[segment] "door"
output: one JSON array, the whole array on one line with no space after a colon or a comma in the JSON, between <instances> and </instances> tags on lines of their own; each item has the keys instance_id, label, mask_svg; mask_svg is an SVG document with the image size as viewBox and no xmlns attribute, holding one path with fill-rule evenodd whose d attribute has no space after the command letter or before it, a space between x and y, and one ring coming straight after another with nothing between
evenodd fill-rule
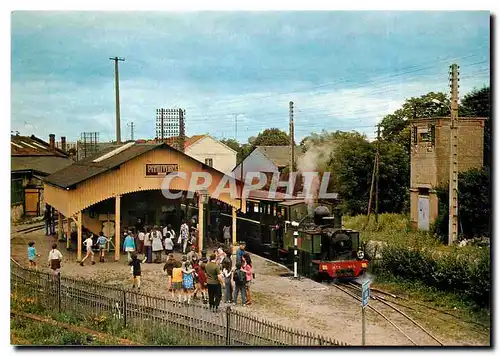
<instances>
[{"instance_id":1,"label":"door","mask_svg":"<svg viewBox=\"0 0 500 356\"><path fill-rule=\"evenodd\" d=\"M429 200L428 196L419 196L418 199L418 229L421 230L428 231L429 229Z\"/></svg>"},{"instance_id":2,"label":"door","mask_svg":"<svg viewBox=\"0 0 500 356\"><path fill-rule=\"evenodd\" d=\"M39 189L35 188L26 188L25 191L25 215L30 216L36 216L40 215L40 208L39 210L40 202L40 194Z\"/></svg>"}]
</instances>

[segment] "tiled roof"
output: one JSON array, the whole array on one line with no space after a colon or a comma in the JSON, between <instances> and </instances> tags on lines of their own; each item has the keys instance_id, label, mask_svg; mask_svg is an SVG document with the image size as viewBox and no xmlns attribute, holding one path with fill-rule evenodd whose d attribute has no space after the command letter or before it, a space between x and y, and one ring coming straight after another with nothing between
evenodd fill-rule
<instances>
[{"instance_id":1,"label":"tiled roof","mask_svg":"<svg viewBox=\"0 0 500 356\"><path fill-rule=\"evenodd\" d=\"M29 136L11 135L11 156L53 156L68 157L68 155L63 151L56 147L52 152L50 149L50 144L40 139L33 135Z\"/></svg>"},{"instance_id":2,"label":"tiled roof","mask_svg":"<svg viewBox=\"0 0 500 356\"><path fill-rule=\"evenodd\" d=\"M207 136L207 134L203 134L205 135L194 135L190 137L186 137L184 143L184 147L185 149L197 142L203 138ZM165 140L165 143L172 145L178 140L178 137L170 137Z\"/></svg>"},{"instance_id":3,"label":"tiled roof","mask_svg":"<svg viewBox=\"0 0 500 356\"><path fill-rule=\"evenodd\" d=\"M290 146L257 146L256 149L260 151L264 155L279 168L287 167L290 163ZM296 147L294 152L295 162L301 155L300 147Z\"/></svg>"},{"instance_id":4,"label":"tiled roof","mask_svg":"<svg viewBox=\"0 0 500 356\"><path fill-rule=\"evenodd\" d=\"M39 155L37 156L11 156L11 172L21 171L25 171L29 170L39 172L47 175L52 174L70 165L74 162L70 159L65 157L57 156L43 156Z\"/></svg>"}]
</instances>

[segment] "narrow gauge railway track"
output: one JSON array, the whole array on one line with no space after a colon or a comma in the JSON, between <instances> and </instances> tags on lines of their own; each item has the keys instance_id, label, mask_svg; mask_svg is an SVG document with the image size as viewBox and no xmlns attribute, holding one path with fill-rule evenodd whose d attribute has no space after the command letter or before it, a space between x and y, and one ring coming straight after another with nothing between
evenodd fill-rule
<instances>
[{"instance_id":1,"label":"narrow gauge railway track","mask_svg":"<svg viewBox=\"0 0 500 356\"><path fill-rule=\"evenodd\" d=\"M388 303L408 309L418 313L424 313L422 310L397 301L387 299L386 296L396 299L408 302L409 303L423 307L434 312L431 316L444 322L454 322L459 325L457 322L474 325L477 332L482 333L489 333L488 327L478 322L471 320L466 320L452 313L431 306L424 303L422 303L397 295L374 288L371 291L371 299L377 300L383 303ZM346 287L360 293L361 289L359 283L353 282L349 282ZM450 316L454 318L455 322L451 320L445 316Z\"/></svg>"},{"instance_id":2,"label":"narrow gauge railway track","mask_svg":"<svg viewBox=\"0 0 500 356\"><path fill-rule=\"evenodd\" d=\"M403 323L398 323L401 325L396 325L389 317L380 310L380 308L384 309L392 313L396 312L401 315L407 320L417 327L410 328L411 332L414 333L416 329L425 334L440 346L445 346L442 342L431 333L412 318L402 311L390 303L384 300L378 298L372 295L370 298L380 303L376 307L369 304L368 308L374 311L386 320L392 325L414 344L418 346L418 345L407 333L403 331ZM340 286L336 284L331 284L331 285L354 298L359 301L361 301L361 297L356 294L361 293L361 288L357 286L351 284L347 284ZM408 325L404 325L404 329L408 329Z\"/></svg>"},{"instance_id":3,"label":"narrow gauge railway track","mask_svg":"<svg viewBox=\"0 0 500 356\"><path fill-rule=\"evenodd\" d=\"M417 305L436 312L441 314L450 316L459 321L464 323L471 324L481 327L483 330L487 328L485 325L480 323L473 320L466 320L457 315L441 309L433 307L429 305L412 300L405 297L374 288L371 288L371 293L377 293L376 297L380 299L388 301L384 296L388 296L394 299L398 299L404 301L406 301L412 304ZM404 307L418 312L417 309L399 302L396 302L392 300L389 300L390 303ZM350 282L349 284L354 287L359 289L360 287L358 283L354 282ZM449 321L449 319L440 319L444 321Z\"/></svg>"}]
</instances>

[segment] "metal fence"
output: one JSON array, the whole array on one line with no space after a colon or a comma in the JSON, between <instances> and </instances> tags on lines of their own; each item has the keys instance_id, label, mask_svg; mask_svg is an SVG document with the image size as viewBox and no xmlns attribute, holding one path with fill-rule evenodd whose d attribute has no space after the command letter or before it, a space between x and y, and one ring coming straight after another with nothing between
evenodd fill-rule
<instances>
[{"instance_id":1,"label":"metal fence","mask_svg":"<svg viewBox=\"0 0 500 356\"><path fill-rule=\"evenodd\" d=\"M11 291L16 295L29 296L44 308L56 312L71 313L90 319L109 318L120 324L126 330L152 330L152 332L165 331L169 335L176 335L177 340L176 344L218 346L226 345L235 346L347 346L347 344L308 332L300 331L269 322L229 307L214 313L205 305L181 303L168 298L155 296L68 277L55 277L51 274L11 264Z\"/></svg>"}]
</instances>

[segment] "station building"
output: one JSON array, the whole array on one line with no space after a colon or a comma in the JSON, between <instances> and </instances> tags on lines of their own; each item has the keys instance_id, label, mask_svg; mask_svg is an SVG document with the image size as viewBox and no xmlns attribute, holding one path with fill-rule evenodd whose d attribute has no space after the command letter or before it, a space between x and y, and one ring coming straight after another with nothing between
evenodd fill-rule
<instances>
[{"instance_id":1,"label":"station building","mask_svg":"<svg viewBox=\"0 0 500 356\"><path fill-rule=\"evenodd\" d=\"M66 234L69 238L71 233L70 220L75 221L77 228L77 258L81 261L83 228L97 234L102 231L113 240L115 248L115 260L119 260L121 247L121 235L124 230L136 228L138 223L151 226L171 224L178 231L182 220L197 216L199 239L198 244L199 250L203 250L203 237L206 232L206 215L210 216L209 209L210 203L215 200L228 205L232 212L232 241L236 245L236 211L246 211L246 200L242 197L243 183L187 155L164 143L140 143L132 142L119 146L111 146L92 156L79 161L47 177L44 182L45 201L59 212L59 233L61 234L63 216L67 218ZM204 179L199 177L199 173L210 173L212 180L205 190L189 191L189 185L192 178L201 185ZM176 172L185 176L171 179L167 187L177 196L170 200L161 192L165 185L165 175L171 172ZM232 179L237 192L231 196L227 188L214 199L213 195L220 183Z\"/></svg>"}]
</instances>

